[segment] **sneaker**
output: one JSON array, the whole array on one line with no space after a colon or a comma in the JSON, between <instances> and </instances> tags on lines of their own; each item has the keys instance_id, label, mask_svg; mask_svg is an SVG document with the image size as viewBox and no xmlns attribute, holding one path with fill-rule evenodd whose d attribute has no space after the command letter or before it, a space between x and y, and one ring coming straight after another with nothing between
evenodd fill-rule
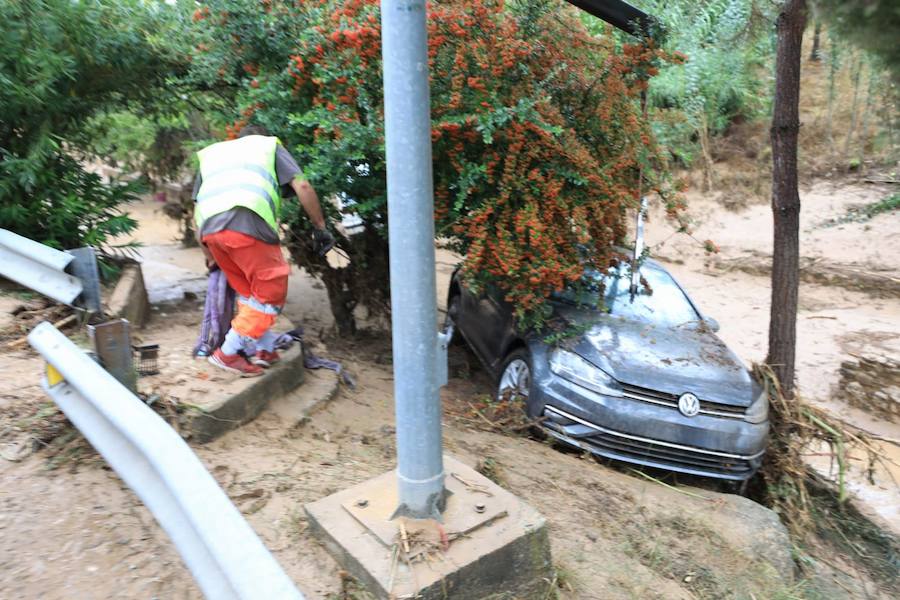
<instances>
[{"instance_id":1,"label":"sneaker","mask_svg":"<svg viewBox=\"0 0 900 600\"><path fill-rule=\"evenodd\" d=\"M219 348L207 359L209 363L219 368L232 373L238 374L242 377L253 377L263 375L263 369L258 366L252 364L238 354L230 355L225 355Z\"/></svg>"},{"instance_id":2,"label":"sneaker","mask_svg":"<svg viewBox=\"0 0 900 600\"><path fill-rule=\"evenodd\" d=\"M249 359L253 364L264 368L268 368L276 363L281 359L277 351L258 350L256 354Z\"/></svg>"}]
</instances>

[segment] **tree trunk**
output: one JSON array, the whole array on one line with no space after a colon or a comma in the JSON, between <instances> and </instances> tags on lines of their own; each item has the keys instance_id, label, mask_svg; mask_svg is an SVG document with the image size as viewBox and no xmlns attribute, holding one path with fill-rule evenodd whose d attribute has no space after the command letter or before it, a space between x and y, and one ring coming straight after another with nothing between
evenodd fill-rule
<instances>
[{"instance_id":1,"label":"tree trunk","mask_svg":"<svg viewBox=\"0 0 900 600\"><path fill-rule=\"evenodd\" d=\"M889 91L885 93L884 102L886 109L886 116L888 131L889 143L891 150L891 155L895 156L897 152L896 149L894 131L894 116L897 112L895 103Z\"/></svg>"},{"instance_id":2,"label":"tree trunk","mask_svg":"<svg viewBox=\"0 0 900 600\"><path fill-rule=\"evenodd\" d=\"M839 48L834 37L830 35L829 60L829 85L827 115L826 119L827 135L832 162L834 162L836 155L836 147L833 132L833 116L835 100L835 87L837 74L839 63Z\"/></svg>"},{"instance_id":3,"label":"tree trunk","mask_svg":"<svg viewBox=\"0 0 900 600\"><path fill-rule=\"evenodd\" d=\"M352 275L352 271L349 267L341 269L327 269L322 272L321 278L326 288L333 317L334 317L339 336L344 338L353 337L357 331L357 326L354 311L358 303L351 284L348 280Z\"/></svg>"},{"instance_id":4,"label":"tree trunk","mask_svg":"<svg viewBox=\"0 0 900 600\"><path fill-rule=\"evenodd\" d=\"M700 127L698 131L700 145L704 163L704 191L708 192L712 190L714 185L714 173L713 160L710 149L710 137L705 110L700 113Z\"/></svg>"},{"instance_id":5,"label":"tree trunk","mask_svg":"<svg viewBox=\"0 0 900 600\"><path fill-rule=\"evenodd\" d=\"M866 172L866 148L869 138L868 134L870 115L872 108L872 98L875 91L876 77L874 70L870 66L866 97L863 107L861 120L860 129L857 135L857 140L859 147L859 173L862 174Z\"/></svg>"},{"instance_id":6,"label":"tree trunk","mask_svg":"<svg viewBox=\"0 0 900 600\"><path fill-rule=\"evenodd\" d=\"M806 0L786 0L777 21L778 36L776 66L776 83L771 134L773 162L772 204L774 227L774 237L769 342L767 362L772 368L787 398L793 397L794 382L799 271L799 225L800 203L798 188L797 157L799 122L800 71L802 59L802 38L806 20Z\"/></svg>"},{"instance_id":7,"label":"tree trunk","mask_svg":"<svg viewBox=\"0 0 900 600\"><path fill-rule=\"evenodd\" d=\"M854 87L853 98L851 108L851 120L843 149L844 160L848 158L851 143L857 127L857 119L859 92L860 79L863 66L863 56L860 54L856 68L852 75L853 89Z\"/></svg>"},{"instance_id":8,"label":"tree trunk","mask_svg":"<svg viewBox=\"0 0 900 600\"><path fill-rule=\"evenodd\" d=\"M820 48L821 21L817 19L815 24L813 41L812 48L809 59L810 61L817 62L821 60Z\"/></svg>"}]
</instances>

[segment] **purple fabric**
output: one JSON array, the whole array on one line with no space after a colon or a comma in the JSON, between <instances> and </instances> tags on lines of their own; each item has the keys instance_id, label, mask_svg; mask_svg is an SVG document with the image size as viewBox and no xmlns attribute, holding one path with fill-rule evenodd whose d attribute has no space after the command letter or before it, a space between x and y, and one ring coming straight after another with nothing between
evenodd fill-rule
<instances>
[{"instance_id":1,"label":"purple fabric","mask_svg":"<svg viewBox=\"0 0 900 600\"><path fill-rule=\"evenodd\" d=\"M208 356L220 346L229 330L234 311L235 299L235 291L228 285L225 274L217 268L209 273L208 287L200 335L193 351L194 356ZM317 356L308 350L304 350L304 367L308 369L318 369L322 368L334 371L350 389L355 389L355 382L352 376L344 370L340 363ZM278 336L275 342L275 349L285 350L291 347L294 343L303 341L303 328L299 327ZM245 346L244 351L252 354L256 349Z\"/></svg>"},{"instance_id":2,"label":"purple fabric","mask_svg":"<svg viewBox=\"0 0 900 600\"><path fill-rule=\"evenodd\" d=\"M356 387L355 381L351 375L343 368L341 364L335 361L319 357L314 354L308 349L304 349L304 367L308 369L318 369L322 368L334 371L340 377L342 381L352 389ZM282 334L278 338L275 343L275 347L281 350L285 350L291 347L295 341L302 344L303 338L303 330L301 326L297 328Z\"/></svg>"},{"instance_id":3,"label":"purple fabric","mask_svg":"<svg viewBox=\"0 0 900 600\"><path fill-rule=\"evenodd\" d=\"M228 284L224 272L217 268L210 272L200 335L193 351L194 356L208 356L221 345L230 327L230 323L234 313L235 297L235 292Z\"/></svg>"}]
</instances>

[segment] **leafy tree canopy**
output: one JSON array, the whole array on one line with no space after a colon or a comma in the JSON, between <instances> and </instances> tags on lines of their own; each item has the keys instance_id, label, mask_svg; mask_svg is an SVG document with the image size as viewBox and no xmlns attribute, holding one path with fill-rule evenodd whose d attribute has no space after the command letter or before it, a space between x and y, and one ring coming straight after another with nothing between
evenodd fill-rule
<instances>
[{"instance_id":1,"label":"leafy tree canopy","mask_svg":"<svg viewBox=\"0 0 900 600\"><path fill-rule=\"evenodd\" d=\"M877 56L891 72L896 80L900 80L900 8L900 4L894 0L817 0L816 4L821 7L828 18L842 33L851 39L859 46Z\"/></svg>"},{"instance_id":2,"label":"leafy tree canopy","mask_svg":"<svg viewBox=\"0 0 900 600\"><path fill-rule=\"evenodd\" d=\"M492 284L502 289L522 319L539 322L546 316L545 298L582 274L585 247L593 249L589 259L604 269L626 232L626 209L636 206L639 173L643 173L645 191L668 189L655 169L659 151L647 123L642 118L639 97L660 61L670 57L658 49L639 45L617 46L612 38L597 39L584 30L573 7L551 0L520 0L506 5L500 0L443 0L430 3L428 15L436 223L439 236L465 256L464 273L473 287ZM385 309L388 297L384 136L379 4L376 0L320 1L313 2L218 0L202 4L193 15L201 37L192 58L191 77L210 88L233 94L236 122L226 128L230 136L251 120L265 125L289 146L322 197L340 200L343 212L358 214L365 226L364 232L338 241L350 257L350 267L335 270L311 254L303 242L289 236L289 248L302 266L323 277L337 311L346 315L360 301L375 309ZM287 211L289 231L296 235L306 227L300 211Z\"/></svg>"},{"instance_id":3,"label":"leafy tree canopy","mask_svg":"<svg viewBox=\"0 0 900 600\"><path fill-rule=\"evenodd\" d=\"M154 101L169 75L178 71L182 62L169 41L172 29L177 23L177 9L164 4L152 4L135 0L34 0L0 2L0 18L5 25L0 47L0 226L58 247L71 247L86 243L102 246L108 237L129 232L135 225L118 207L133 196L134 186L106 185L95 175L86 172L76 159L79 134L90 116L110 108Z\"/></svg>"}]
</instances>

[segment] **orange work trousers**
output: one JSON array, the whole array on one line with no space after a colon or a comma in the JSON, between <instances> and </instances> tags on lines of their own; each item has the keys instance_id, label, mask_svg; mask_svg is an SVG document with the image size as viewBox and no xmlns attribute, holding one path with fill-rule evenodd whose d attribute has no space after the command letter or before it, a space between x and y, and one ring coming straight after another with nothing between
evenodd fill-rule
<instances>
[{"instance_id":1,"label":"orange work trousers","mask_svg":"<svg viewBox=\"0 0 900 600\"><path fill-rule=\"evenodd\" d=\"M202 241L208 248L219 267L224 273L229 284L238 294L238 311L232 322L233 329L242 336L258 339L272 326L285 303L290 266L284 259L280 245L265 243L243 233L227 230L203 236Z\"/></svg>"}]
</instances>

